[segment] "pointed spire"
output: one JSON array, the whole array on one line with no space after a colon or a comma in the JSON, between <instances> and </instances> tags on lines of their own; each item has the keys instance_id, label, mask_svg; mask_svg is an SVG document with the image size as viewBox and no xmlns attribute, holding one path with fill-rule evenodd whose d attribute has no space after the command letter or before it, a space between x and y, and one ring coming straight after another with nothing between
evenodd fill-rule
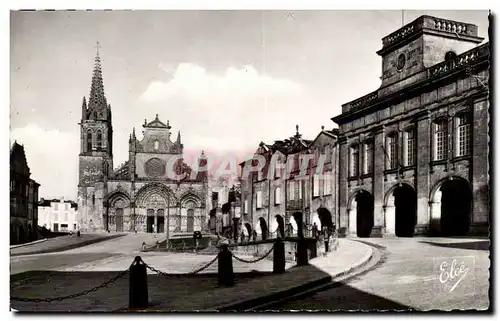
<instances>
[{"instance_id":1,"label":"pointed spire","mask_svg":"<svg viewBox=\"0 0 500 321\"><path fill-rule=\"evenodd\" d=\"M323 132L324 130L324 126L322 124L321 129Z\"/></svg>"},{"instance_id":2,"label":"pointed spire","mask_svg":"<svg viewBox=\"0 0 500 321\"><path fill-rule=\"evenodd\" d=\"M135 127L133 127L132 137L135 139L136 138L135 131Z\"/></svg>"},{"instance_id":3,"label":"pointed spire","mask_svg":"<svg viewBox=\"0 0 500 321\"><path fill-rule=\"evenodd\" d=\"M92 79L91 87L88 106L89 109L104 109L108 107L108 106L104 92L104 88L103 84L102 73L101 62L99 54L99 50L100 46L98 41L95 47L97 48Z\"/></svg>"},{"instance_id":4,"label":"pointed spire","mask_svg":"<svg viewBox=\"0 0 500 321\"><path fill-rule=\"evenodd\" d=\"M166 125L168 129L171 129L171 126L169 124L169 120L167 120L167 124Z\"/></svg>"},{"instance_id":5,"label":"pointed spire","mask_svg":"<svg viewBox=\"0 0 500 321\"><path fill-rule=\"evenodd\" d=\"M300 138L301 136L301 134L299 132L299 126L297 123L296 127L296 131L295 138Z\"/></svg>"},{"instance_id":6,"label":"pointed spire","mask_svg":"<svg viewBox=\"0 0 500 321\"><path fill-rule=\"evenodd\" d=\"M179 144L180 146L181 142L181 138L180 129L178 132L177 138L177 142L176 140L177 144Z\"/></svg>"},{"instance_id":7,"label":"pointed spire","mask_svg":"<svg viewBox=\"0 0 500 321\"><path fill-rule=\"evenodd\" d=\"M85 95L82 100L82 120L86 119L87 109L87 105Z\"/></svg>"}]
</instances>

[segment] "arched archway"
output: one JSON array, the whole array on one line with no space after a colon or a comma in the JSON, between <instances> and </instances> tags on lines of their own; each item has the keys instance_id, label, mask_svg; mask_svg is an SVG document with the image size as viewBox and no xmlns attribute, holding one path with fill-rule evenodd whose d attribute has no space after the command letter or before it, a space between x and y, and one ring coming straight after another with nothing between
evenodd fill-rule
<instances>
[{"instance_id":1,"label":"arched archway","mask_svg":"<svg viewBox=\"0 0 500 321\"><path fill-rule=\"evenodd\" d=\"M385 222L386 232L389 234L394 234L399 237L412 237L414 232L415 227L417 220L417 196L415 191L412 186L404 183L393 186L387 193L385 205Z\"/></svg>"},{"instance_id":2,"label":"arched archway","mask_svg":"<svg viewBox=\"0 0 500 321\"><path fill-rule=\"evenodd\" d=\"M433 195L431 203L431 231L442 236L464 236L468 233L470 226L472 203L472 194L469 182L462 178L456 177L451 177L438 183L437 187L433 189Z\"/></svg>"},{"instance_id":3,"label":"arched archway","mask_svg":"<svg viewBox=\"0 0 500 321\"><path fill-rule=\"evenodd\" d=\"M262 238L264 240L266 240L268 235L268 227L266 222L264 218L262 217L259 218L259 222Z\"/></svg>"},{"instance_id":4,"label":"arched archway","mask_svg":"<svg viewBox=\"0 0 500 321\"><path fill-rule=\"evenodd\" d=\"M285 235L285 227L284 220L283 216L282 216L278 214L278 215L275 216L275 219L277 223L277 227L279 234L278 232L279 237L283 238Z\"/></svg>"},{"instance_id":5,"label":"arched archway","mask_svg":"<svg viewBox=\"0 0 500 321\"><path fill-rule=\"evenodd\" d=\"M321 229L322 231L325 227L326 228L330 231L332 230L333 226L333 222L331 213L327 208L321 207L316 211L318 212L318 216L321 224Z\"/></svg>"},{"instance_id":6,"label":"arched archway","mask_svg":"<svg viewBox=\"0 0 500 321\"><path fill-rule=\"evenodd\" d=\"M250 223L246 223L244 224L245 228L246 232L247 230L247 236L249 236L249 238L252 234L252 228Z\"/></svg>"},{"instance_id":7,"label":"arched archway","mask_svg":"<svg viewBox=\"0 0 500 321\"><path fill-rule=\"evenodd\" d=\"M374 225L374 201L373 197L371 193L365 190L359 190L352 196L349 209L349 231L351 234L355 234L359 237L369 237L371 233L372 229Z\"/></svg>"}]
</instances>

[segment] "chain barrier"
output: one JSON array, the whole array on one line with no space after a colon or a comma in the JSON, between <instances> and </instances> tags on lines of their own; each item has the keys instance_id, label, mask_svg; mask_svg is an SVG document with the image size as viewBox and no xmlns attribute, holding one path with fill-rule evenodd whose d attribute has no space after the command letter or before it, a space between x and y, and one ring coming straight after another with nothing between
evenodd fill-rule
<instances>
[{"instance_id":1,"label":"chain barrier","mask_svg":"<svg viewBox=\"0 0 500 321\"><path fill-rule=\"evenodd\" d=\"M130 268L126 270L121 272L117 275L111 279L105 282L98 286L96 286L88 290L81 292L69 295L52 298L43 298L45 299L37 298L31 298L11 297L11 301L32 302L45 302L49 303L55 301L59 301L76 298L82 296L86 295L92 292L98 291L100 289L104 288L113 283L122 277L129 272Z\"/></svg>"},{"instance_id":2,"label":"chain barrier","mask_svg":"<svg viewBox=\"0 0 500 321\"><path fill-rule=\"evenodd\" d=\"M189 275L193 275L199 273L204 270L208 268L210 266L217 260L219 255L217 254L212 260L201 267L191 272L187 273ZM170 275L164 272L153 267L141 260L142 262L147 268L156 273L166 277L172 277L172 274L170 274Z\"/></svg>"},{"instance_id":3,"label":"chain barrier","mask_svg":"<svg viewBox=\"0 0 500 321\"><path fill-rule=\"evenodd\" d=\"M238 257L233 253L231 251L232 256L238 261L245 263L255 263L260 261L269 256L274 249L274 244L273 247L263 256L254 260L246 260Z\"/></svg>"}]
</instances>

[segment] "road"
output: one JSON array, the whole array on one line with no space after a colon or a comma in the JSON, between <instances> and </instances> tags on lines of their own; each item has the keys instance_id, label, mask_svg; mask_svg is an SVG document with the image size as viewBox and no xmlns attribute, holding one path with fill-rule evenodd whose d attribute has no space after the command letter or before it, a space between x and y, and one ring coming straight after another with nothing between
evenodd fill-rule
<instances>
[{"instance_id":1,"label":"road","mask_svg":"<svg viewBox=\"0 0 500 321\"><path fill-rule=\"evenodd\" d=\"M289 302L272 309L297 310L398 310L420 310L487 309L490 303L488 298L489 284L489 241L485 239L415 238L400 238L384 239L358 239L375 245L382 255L382 261L373 269L355 278L309 297ZM449 271L453 266L453 272L450 277ZM453 258L457 262L453 265Z\"/></svg>"},{"instance_id":2,"label":"road","mask_svg":"<svg viewBox=\"0 0 500 321\"><path fill-rule=\"evenodd\" d=\"M132 262L134 255L140 255L141 245L143 241L151 245L158 241L164 240L161 236L154 237L150 234L128 234L121 237L66 251L53 253L13 256L10 259L10 275L35 270L63 270L67 268L85 263L90 263L96 261L100 261L107 258L111 260L114 258L120 258L126 255L130 257L130 262Z\"/></svg>"}]
</instances>

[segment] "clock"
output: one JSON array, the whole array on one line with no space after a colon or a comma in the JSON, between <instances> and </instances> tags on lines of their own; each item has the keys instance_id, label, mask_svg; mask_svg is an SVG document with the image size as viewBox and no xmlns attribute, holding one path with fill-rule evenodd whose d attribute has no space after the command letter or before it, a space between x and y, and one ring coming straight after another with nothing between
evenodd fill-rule
<instances>
[{"instance_id":1,"label":"clock","mask_svg":"<svg viewBox=\"0 0 500 321\"><path fill-rule=\"evenodd\" d=\"M406 61L406 57L404 53L403 53L399 55L397 61L397 65L396 67L398 71L400 71L405 67Z\"/></svg>"}]
</instances>

